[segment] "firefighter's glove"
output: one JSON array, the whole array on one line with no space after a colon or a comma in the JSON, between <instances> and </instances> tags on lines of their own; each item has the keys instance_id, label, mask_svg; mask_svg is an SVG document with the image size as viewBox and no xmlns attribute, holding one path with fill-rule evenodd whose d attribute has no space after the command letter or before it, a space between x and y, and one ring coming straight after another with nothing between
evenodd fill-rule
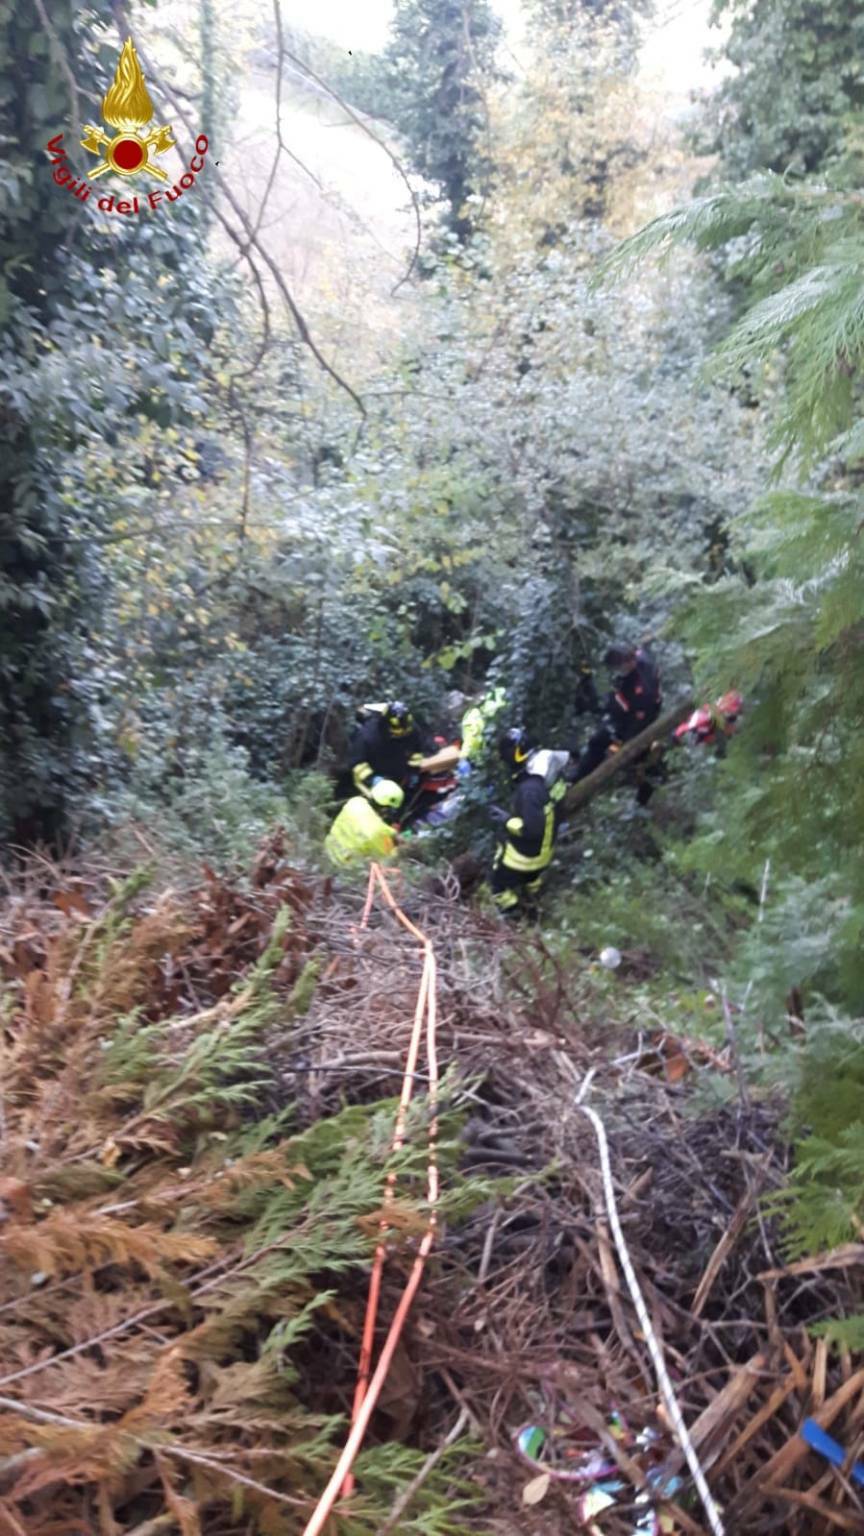
<instances>
[{"instance_id":1,"label":"firefighter's glove","mask_svg":"<svg viewBox=\"0 0 864 1536\"><path fill-rule=\"evenodd\" d=\"M508 820L508 812L497 806L493 806L490 810L490 818L493 823L498 824L505 824Z\"/></svg>"},{"instance_id":2,"label":"firefighter's glove","mask_svg":"<svg viewBox=\"0 0 864 1536\"><path fill-rule=\"evenodd\" d=\"M373 781L373 771L370 765L363 763L356 766L353 771L353 779L356 790L369 797Z\"/></svg>"}]
</instances>

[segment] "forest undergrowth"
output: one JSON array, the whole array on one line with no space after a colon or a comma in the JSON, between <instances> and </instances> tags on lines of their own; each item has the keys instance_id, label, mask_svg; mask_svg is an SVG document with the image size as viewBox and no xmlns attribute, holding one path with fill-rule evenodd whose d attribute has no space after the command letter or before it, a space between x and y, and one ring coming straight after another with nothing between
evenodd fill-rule
<instances>
[{"instance_id":1,"label":"forest undergrowth","mask_svg":"<svg viewBox=\"0 0 864 1536\"><path fill-rule=\"evenodd\" d=\"M417 953L384 912L359 929L363 891L296 868L277 830L242 877L211 870L173 889L146 867L128 873L31 861L8 885L0 917L3 1016L0 1355L0 1527L18 1536L300 1535L335 1462L350 1413L368 1275L388 1171L398 1172L398 1197L389 1207L382 1326L386 1327L425 1222L423 1098L415 1105L404 1152L390 1154L395 1101L418 978ZM573 1408L606 1444L612 1410L653 1438L648 1460L614 1441L629 1492L603 1520L602 1532L632 1532L648 1470L681 1473L637 1322L615 1266L591 1127L573 1103L587 1072L597 1073L591 1099L607 1123L624 1228L695 1439L716 1495L749 1532L775 1530L779 1506L789 1531L813 1530L789 1446L813 1376L839 1433L861 1373L807 1329L856 1308L852 1275L838 1263L784 1269L781 1225L761 1202L784 1183L789 1158L781 1098L736 1091L733 1053L634 1023L584 956L556 957L538 932L514 937L422 869L401 881L401 903L433 937L439 960L443 1091L441 1237L357 1466L358 1488L332 1531L527 1533L572 1530L583 1492L564 1481L532 1477L514 1442L524 1424L554 1425ZM686 1482L666 1506L684 1532L703 1529ZM624 958L637 982L644 956Z\"/></svg>"}]
</instances>

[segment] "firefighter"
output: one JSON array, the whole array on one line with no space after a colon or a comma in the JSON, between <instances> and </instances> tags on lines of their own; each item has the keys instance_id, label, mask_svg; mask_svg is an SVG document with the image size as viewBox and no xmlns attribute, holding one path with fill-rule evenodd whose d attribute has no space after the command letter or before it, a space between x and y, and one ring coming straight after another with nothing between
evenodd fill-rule
<instances>
[{"instance_id":1,"label":"firefighter","mask_svg":"<svg viewBox=\"0 0 864 1536\"><path fill-rule=\"evenodd\" d=\"M506 704L506 695L503 688L495 687L485 695L474 701L463 716L461 723L461 762L476 766L483 751L487 730Z\"/></svg>"},{"instance_id":2,"label":"firefighter","mask_svg":"<svg viewBox=\"0 0 864 1536\"><path fill-rule=\"evenodd\" d=\"M404 803L404 792L396 782L379 778L371 789L368 799L364 794L356 794L344 805L335 819L325 840L325 851L334 865L344 866L364 861L385 861L395 853L398 842L397 834L388 824L387 818L394 816Z\"/></svg>"},{"instance_id":3,"label":"firefighter","mask_svg":"<svg viewBox=\"0 0 864 1536\"><path fill-rule=\"evenodd\" d=\"M625 743L636 737L659 716L663 704L658 669L646 649L617 644L609 648L604 658L605 665L614 670L614 687L605 700L604 715L598 728L592 735L577 762L568 773L569 782L577 782L584 778L602 763L610 751L617 751ZM653 786L643 774L637 793L637 802L644 806L653 792Z\"/></svg>"},{"instance_id":4,"label":"firefighter","mask_svg":"<svg viewBox=\"0 0 864 1536\"><path fill-rule=\"evenodd\" d=\"M355 789L368 798L376 781L382 778L397 783L404 791L417 776L424 756L420 737L408 707L400 701L394 701L372 714L358 730L353 741L349 764Z\"/></svg>"},{"instance_id":5,"label":"firefighter","mask_svg":"<svg viewBox=\"0 0 864 1536\"><path fill-rule=\"evenodd\" d=\"M743 706L743 699L739 692L731 690L717 699L714 705L706 705L694 711L674 732L674 740L679 743L689 742L695 745L724 745L727 738L734 734Z\"/></svg>"},{"instance_id":6,"label":"firefighter","mask_svg":"<svg viewBox=\"0 0 864 1536\"><path fill-rule=\"evenodd\" d=\"M503 916L514 917L523 912L536 917L536 904L544 873L552 859L566 785L563 775L569 753L534 749L526 731L518 726L507 731L499 740L499 753L510 771L514 792L510 813L498 812L496 818L503 823L503 835L494 856L491 880L493 899Z\"/></svg>"}]
</instances>

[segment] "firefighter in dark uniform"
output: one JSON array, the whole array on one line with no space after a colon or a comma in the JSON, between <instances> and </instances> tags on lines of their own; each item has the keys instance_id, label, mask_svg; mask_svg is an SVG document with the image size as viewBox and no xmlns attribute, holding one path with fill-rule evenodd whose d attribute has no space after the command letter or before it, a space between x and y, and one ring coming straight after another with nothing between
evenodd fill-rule
<instances>
[{"instance_id":1,"label":"firefighter in dark uniform","mask_svg":"<svg viewBox=\"0 0 864 1536\"><path fill-rule=\"evenodd\" d=\"M552 860L565 788L563 773L568 754L534 750L525 730L518 726L509 730L499 741L499 753L509 768L515 789L509 815L500 812L503 835L496 849L490 882L495 904L504 916L513 917L522 912L530 916L536 916L536 904L545 871Z\"/></svg>"},{"instance_id":2,"label":"firefighter in dark uniform","mask_svg":"<svg viewBox=\"0 0 864 1536\"><path fill-rule=\"evenodd\" d=\"M614 685L604 703L604 714L599 727L591 736L575 767L568 774L569 782L578 782L600 765L611 751L617 751L622 745L636 737L659 716L663 704L658 669L646 649L616 644L608 650L604 658L605 664L615 670ZM642 776L636 796L640 805L645 805L653 792L653 787L647 776Z\"/></svg>"},{"instance_id":3,"label":"firefighter in dark uniform","mask_svg":"<svg viewBox=\"0 0 864 1536\"><path fill-rule=\"evenodd\" d=\"M379 780L393 781L405 791L416 777L424 757L421 739L408 706L395 700L366 720L354 737L349 762L354 788L369 798L374 783Z\"/></svg>"}]
</instances>

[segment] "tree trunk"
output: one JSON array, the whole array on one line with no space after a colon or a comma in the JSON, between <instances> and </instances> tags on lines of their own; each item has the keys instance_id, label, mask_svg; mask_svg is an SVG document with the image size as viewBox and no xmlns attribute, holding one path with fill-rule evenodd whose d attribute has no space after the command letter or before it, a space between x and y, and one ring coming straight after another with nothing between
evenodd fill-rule
<instances>
[{"instance_id":1,"label":"tree trunk","mask_svg":"<svg viewBox=\"0 0 864 1536\"><path fill-rule=\"evenodd\" d=\"M604 787L624 768L636 760L657 741L664 742L669 735L694 709L694 702L691 696L660 717L651 725L625 745L610 758L601 763L593 772L570 788L564 800L565 809L572 812L579 809Z\"/></svg>"}]
</instances>

